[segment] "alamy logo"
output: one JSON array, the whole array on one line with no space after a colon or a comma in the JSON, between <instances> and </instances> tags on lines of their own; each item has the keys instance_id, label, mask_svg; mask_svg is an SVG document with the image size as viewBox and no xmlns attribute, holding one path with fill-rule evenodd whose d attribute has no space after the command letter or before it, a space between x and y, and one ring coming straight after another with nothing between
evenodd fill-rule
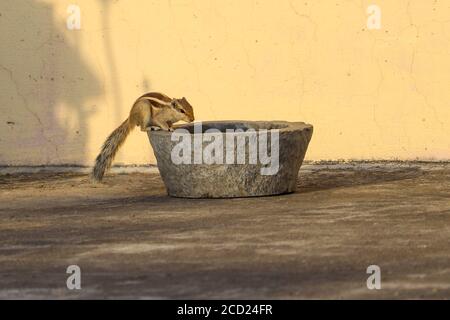
<instances>
[{"instance_id":1,"label":"alamy logo","mask_svg":"<svg viewBox=\"0 0 450 320\"><path fill-rule=\"evenodd\" d=\"M377 290L381 289L381 270L379 266L377 265L370 265L369 267L368 265L366 272L368 274L372 274L368 277L366 285L369 290L377 289Z\"/></svg>"},{"instance_id":2,"label":"alamy logo","mask_svg":"<svg viewBox=\"0 0 450 320\"><path fill-rule=\"evenodd\" d=\"M72 4L67 7L67 13L69 13L69 15L66 21L66 25L68 30L80 30L81 28L81 10L79 6L77 5Z\"/></svg>"},{"instance_id":3,"label":"alamy logo","mask_svg":"<svg viewBox=\"0 0 450 320\"><path fill-rule=\"evenodd\" d=\"M70 290L78 289L77 290L81 289L81 270L79 266L77 265L71 265L67 267L66 273L71 274L67 279L66 284L67 288Z\"/></svg>"},{"instance_id":4,"label":"alamy logo","mask_svg":"<svg viewBox=\"0 0 450 320\"><path fill-rule=\"evenodd\" d=\"M381 8L377 5L373 4L367 7L367 14L369 14L367 21L367 28L370 30L377 30L381 29Z\"/></svg>"},{"instance_id":5,"label":"alamy logo","mask_svg":"<svg viewBox=\"0 0 450 320\"><path fill-rule=\"evenodd\" d=\"M213 128L206 130L203 134L201 121L194 124L194 134L183 128L176 129L171 136L171 141L178 142L173 148L171 152L171 159L174 164L246 164L262 165L260 171L261 175L275 175L279 169L279 129L262 129L257 131L253 129L249 129L245 131L242 129L226 129L224 133L217 129Z\"/></svg>"}]
</instances>

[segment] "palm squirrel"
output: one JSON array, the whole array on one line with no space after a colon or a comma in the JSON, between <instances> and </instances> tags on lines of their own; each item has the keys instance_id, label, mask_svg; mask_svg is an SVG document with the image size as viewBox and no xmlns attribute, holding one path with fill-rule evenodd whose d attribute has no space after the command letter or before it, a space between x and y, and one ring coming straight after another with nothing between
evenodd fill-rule
<instances>
[{"instance_id":1,"label":"palm squirrel","mask_svg":"<svg viewBox=\"0 0 450 320\"><path fill-rule=\"evenodd\" d=\"M188 122L194 121L194 116L193 109L186 98L177 99L173 99L161 93L151 92L143 95L136 100L132 107L128 118L116 129L110 134L102 146L100 154L96 157L96 162L91 175L92 179L97 182L101 181L106 171L111 165L114 158L119 148L125 141L132 129L136 126L140 126L141 131L157 130L159 129L173 131L172 126L175 122L182 120Z\"/></svg>"}]
</instances>

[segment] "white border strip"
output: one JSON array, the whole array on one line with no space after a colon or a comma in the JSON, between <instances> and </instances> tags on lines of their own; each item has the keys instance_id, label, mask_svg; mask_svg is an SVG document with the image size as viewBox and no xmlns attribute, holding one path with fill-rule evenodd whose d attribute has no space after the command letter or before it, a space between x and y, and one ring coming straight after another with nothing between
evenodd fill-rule
<instances>
[{"instance_id":1,"label":"white border strip","mask_svg":"<svg viewBox=\"0 0 450 320\"><path fill-rule=\"evenodd\" d=\"M450 165L450 161L378 161L304 161L300 171L327 169L341 170L344 169L371 170L379 168L384 170L388 168L392 169L418 167L424 169L438 169ZM43 172L52 173L90 173L93 167L70 165L50 165L48 166L0 166L0 175L10 174L31 173L39 173ZM139 172L140 173L159 173L158 169L156 165L114 165L108 172L119 174Z\"/></svg>"}]
</instances>

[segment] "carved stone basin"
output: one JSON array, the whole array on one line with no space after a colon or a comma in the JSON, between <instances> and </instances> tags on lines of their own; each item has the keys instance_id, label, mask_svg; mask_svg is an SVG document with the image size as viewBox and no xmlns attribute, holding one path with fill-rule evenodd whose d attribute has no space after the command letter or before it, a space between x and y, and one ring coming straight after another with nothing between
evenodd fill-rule
<instances>
[{"instance_id":1,"label":"carved stone basin","mask_svg":"<svg viewBox=\"0 0 450 320\"><path fill-rule=\"evenodd\" d=\"M148 132L150 142L155 153L159 170L169 195L176 197L199 198L223 198L260 196L273 195L294 192L296 189L298 172L302 163L313 132L313 126L300 122L270 121L209 121L176 126L175 132L159 131Z\"/></svg>"}]
</instances>

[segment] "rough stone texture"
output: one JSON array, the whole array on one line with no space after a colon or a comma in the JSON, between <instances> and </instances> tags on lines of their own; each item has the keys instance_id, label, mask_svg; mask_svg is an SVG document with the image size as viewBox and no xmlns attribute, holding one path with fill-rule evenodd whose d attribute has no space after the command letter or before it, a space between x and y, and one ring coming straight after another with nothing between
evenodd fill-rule
<instances>
[{"instance_id":1,"label":"rough stone texture","mask_svg":"<svg viewBox=\"0 0 450 320\"><path fill-rule=\"evenodd\" d=\"M218 198L241 197L270 195L287 193L295 191L298 172L304 158L313 130L311 125L299 122L272 121L274 122L254 121L210 121L202 123L202 133L195 133L193 124L178 126L190 131L184 135L189 136L192 162L188 164L175 164L171 157L172 150L181 140L171 141L172 133L165 131L149 132L149 138L156 156L159 170L169 195L177 197L200 198ZM261 175L261 169L268 166L261 163L259 156L256 164L251 164L249 160L250 156L249 141L245 136L248 129L265 130L277 129L279 133L279 169L276 174L266 175ZM201 145L203 151L215 139L214 134L205 131L213 128L219 130L219 138L222 142L222 164L206 164L204 160L199 164L194 163L194 152ZM234 138L233 159L237 159L238 139L242 138L245 144L245 164L227 164L225 160L227 149L226 141L230 137ZM241 129L245 132L227 133L225 129ZM197 146L194 142L196 136L203 143ZM254 145L261 143L258 135ZM266 144L270 153L269 137Z\"/></svg>"},{"instance_id":2,"label":"rough stone texture","mask_svg":"<svg viewBox=\"0 0 450 320\"><path fill-rule=\"evenodd\" d=\"M0 176L0 298L322 298L450 298L450 164L400 164L378 163L349 165L302 165L296 193L271 197L222 199L185 199L168 197L159 175L138 173L106 176L104 185L92 186L84 174L31 174ZM66 289L66 267L77 263L82 269L82 290L74 292ZM380 265L382 273L382 290L369 291L366 287L366 267L372 264Z\"/></svg>"}]
</instances>

